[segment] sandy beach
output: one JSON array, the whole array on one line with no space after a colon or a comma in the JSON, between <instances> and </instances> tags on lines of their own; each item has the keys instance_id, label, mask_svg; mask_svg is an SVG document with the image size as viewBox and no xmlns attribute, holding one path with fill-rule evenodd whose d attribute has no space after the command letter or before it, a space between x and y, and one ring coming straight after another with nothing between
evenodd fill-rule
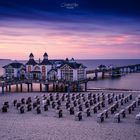
<instances>
[{"instance_id":1,"label":"sandy beach","mask_svg":"<svg viewBox=\"0 0 140 140\"><path fill-rule=\"evenodd\" d=\"M82 121L75 121L75 117L73 115L69 115L69 113L66 109L62 109L64 110L64 117L62 118L57 118L56 115L56 110L49 107L49 109L47 113L47 115L43 112L40 114L36 114L32 111L33 112L25 112L24 114L20 114L13 106L12 103L14 99L18 99L19 100L22 98L26 98L30 96L33 100L33 98L38 95L41 98L43 94L47 95L47 93L7 93L4 95L0 95L0 105L1 107L4 101L9 101L10 107L8 113L4 113L0 112L0 140L127 140L139 140L140 136L140 124L136 124L135 121L135 117L140 111L140 106L134 109L136 110L131 113L132 114L128 114L127 113L126 118L121 119L121 123L115 123L113 120L114 115L109 115L109 118L105 119L106 120L102 123L98 123L97 120L97 114L93 114L93 112L91 117L87 117L84 115ZM118 91L120 92L114 91L115 94L116 95L123 92L125 96L129 94L129 93L133 93L133 101L140 93L140 92L134 92ZM131 100L130 102L123 106L119 107L117 113L120 109L124 108L132 102ZM105 91L105 94L110 92L112 93L113 91ZM102 112L104 110L102 110L98 112Z\"/></svg>"}]
</instances>

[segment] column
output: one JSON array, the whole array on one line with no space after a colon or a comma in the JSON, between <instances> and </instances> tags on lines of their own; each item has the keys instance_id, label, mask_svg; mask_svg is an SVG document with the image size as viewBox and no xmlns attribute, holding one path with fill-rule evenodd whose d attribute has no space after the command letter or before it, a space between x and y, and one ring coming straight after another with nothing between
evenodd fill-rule
<instances>
[{"instance_id":1,"label":"column","mask_svg":"<svg viewBox=\"0 0 140 140\"><path fill-rule=\"evenodd\" d=\"M85 82L85 91L87 91L87 82Z\"/></svg>"},{"instance_id":2,"label":"column","mask_svg":"<svg viewBox=\"0 0 140 140\"><path fill-rule=\"evenodd\" d=\"M11 92L11 85L9 85L9 92Z\"/></svg>"},{"instance_id":3,"label":"column","mask_svg":"<svg viewBox=\"0 0 140 140\"><path fill-rule=\"evenodd\" d=\"M70 93L70 85L68 83L67 88L67 93Z\"/></svg>"},{"instance_id":4,"label":"column","mask_svg":"<svg viewBox=\"0 0 140 140\"><path fill-rule=\"evenodd\" d=\"M31 83L31 92L33 92L33 83Z\"/></svg>"},{"instance_id":5,"label":"column","mask_svg":"<svg viewBox=\"0 0 140 140\"><path fill-rule=\"evenodd\" d=\"M6 84L6 92L8 92L8 86Z\"/></svg>"},{"instance_id":6,"label":"column","mask_svg":"<svg viewBox=\"0 0 140 140\"><path fill-rule=\"evenodd\" d=\"M48 84L45 84L45 92L48 92Z\"/></svg>"},{"instance_id":7,"label":"column","mask_svg":"<svg viewBox=\"0 0 140 140\"><path fill-rule=\"evenodd\" d=\"M4 94L4 83L2 83L2 94Z\"/></svg>"},{"instance_id":8,"label":"column","mask_svg":"<svg viewBox=\"0 0 140 140\"><path fill-rule=\"evenodd\" d=\"M55 85L53 81L53 92L55 92Z\"/></svg>"},{"instance_id":9,"label":"column","mask_svg":"<svg viewBox=\"0 0 140 140\"><path fill-rule=\"evenodd\" d=\"M22 84L20 84L20 92L22 92Z\"/></svg>"},{"instance_id":10,"label":"column","mask_svg":"<svg viewBox=\"0 0 140 140\"><path fill-rule=\"evenodd\" d=\"M58 92L58 84L56 84L56 92Z\"/></svg>"},{"instance_id":11,"label":"column","mask_svg":"<svg viewBox=\"0 0 140 140\"><path fill-rule=\"evenodd\" d=\"M105 72L103 70L102 74L102 78L103 80L105 76Z\"/></svg>"},{"instance_id":12,"label":"column","mask_svg":"<svg viewBox=\"0 0 140 140\"><path fill-rule=\"evenodd\" d=\"M16 84L16 92L18 92L18 84Z\"/></svg>"},{"instance_id":13,"label":"column","mask_svg":"<svg viewBox=\"0 0 140 140\"><path fill-rule=\"evenodd\" d=\"M77 85L77 92L81 91L80 90L80 87L78 83Z\"/></svg>"},{"instance_id":14,"label":"column","mask_svg":"<svg viewBox=\"0 0 140 140\"><path fill-rule=\"evenodd\" d=\"M95 71L95 80L99 79L98 78L98 72Z\"/></svg>"},{"instance_id":15,"label":"column","mask_svg":"<svg viewBox=\"0 0 140 140\"><path fill-rule=\"evenodd\" d=\"M42 92L42 83L40 83L40 92Z\"/></svg>"},{"instance_id":16,"label":"column","mask_svg":"<svg viewBox=\"0 0 140 140\"><path fill-rule=\"evenodd\" d=\"M30 89L29 84L28 82L27 87L27 91L29 92L30 91L29 87Z\"/></svg>"}]
</instances>

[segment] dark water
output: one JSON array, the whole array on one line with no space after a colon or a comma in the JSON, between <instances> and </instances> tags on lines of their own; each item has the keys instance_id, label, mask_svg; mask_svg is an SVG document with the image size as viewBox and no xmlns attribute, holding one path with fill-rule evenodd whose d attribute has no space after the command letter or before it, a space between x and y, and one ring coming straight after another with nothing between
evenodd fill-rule
<instances>
[{"instance_id":1,"label":"dark water","mask_svg":"<svg viewBox=\"0 0 140 140\"><path fill-rule=\"evenodd\" d=\"M93 81L88 83L88 88L111 88L128 89L139 89L140 91L140 73L132 73L134 74L129 74L124 76L120 78L110 79L101 80ZM119 66L123 66L135 64L140 64L140 59L129 59L131 60L127 59L113 60L108 59L110 60L78 60L78 62L83 63L87 68L88 69L94 69L98 67L98 66L102 64L103 65L110 66L108 65Z\"/></svg>"},{"instance_id":2,"label":"dark water","mask_svg":"<svg viewBox=\"0 0 140 140\"><path fill-rule=\"evenodd\" d=\"M125 89L139 89L140 91L140 73L131 73L133 74L129 74L122 77L121 78L111 79L100 80L91 82L88 83L88 88L116 88L120 89L118 88ZM136 59L132 60L134 59L128 60L129 59L125 60L77 60L77 62L83 63L87 68L88 69L94 69L98 66L102 64L107 66L111 65L116 66L121 66L135 64L140 64L140 59ZM0 75L2 75L3 71L2 66L3 66L11 62L11 61L4 60L0 60Z\"/></svg>"}]
</instances>

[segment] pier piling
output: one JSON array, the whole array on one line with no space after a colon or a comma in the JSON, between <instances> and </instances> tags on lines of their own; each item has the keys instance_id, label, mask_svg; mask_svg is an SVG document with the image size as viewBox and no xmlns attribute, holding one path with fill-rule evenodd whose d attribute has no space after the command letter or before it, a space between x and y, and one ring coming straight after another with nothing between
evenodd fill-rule
<instances>
[{"instance_id":1,"label":"pier piling","mask_svg":"<svg viewBox=\"0 0 140 140\"><path fill-rule=\"evenodd\" d=\"M30 88L29 90L30 86L29 88L29 82L27 85L27 91L30 92Z\"/></svg>"},{"instance_id":2,"label":"pier piling","mask_svg":"<svg viewBox=\"0 0 140 140\"><path fill-rule=\"evenodd\" d=\"M22 86L22 84L20 84L20 91L22 92L23 91Z\"/></svg>"},{"instance_id":3,"label":"pier piling","mask_svg":"<svg viewBox=\"0 0 140 140\"><path fill-rule=\"evenodd\" d=\"M42 83L40 83L40 92L42 92Z\"/></svg>"},{"instance_id":4,"label":"pier piling","mask_svg":"<svg viewBox=\"0 0 140 140\"><path fill-rule=\"evenodd\" d=\"M9 92L11 92L11 85L9 85Z\"/></svg>"},{"instance_id":5,"label":"pier piling","mask_svg":"<svg viewBox=\"0 0 140 140\"><path fill-rule=\"evenodd\" d=\"M18 84L16 84L16 92L18 92Z\"/></svg>"}]
</instances>

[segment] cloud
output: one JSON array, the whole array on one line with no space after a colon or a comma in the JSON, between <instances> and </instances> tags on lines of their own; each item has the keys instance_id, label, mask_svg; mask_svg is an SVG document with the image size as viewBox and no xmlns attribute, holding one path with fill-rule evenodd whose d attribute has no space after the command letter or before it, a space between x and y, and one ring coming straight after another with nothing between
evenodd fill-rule
<instances>
[{"instance_id":1,"label":"cloud","mask_svg":"<svg viewBox=\"0 0 140 140\"><path fill-rule=\"evenodd\" d=\"M70 11L59 7L59 2L54 3L47 1L44 5L42 0L38 4L37 0L32 1L28 1L28 5L26 2L16 0L10 1L5 0L4 2L0 2L0 17L1 15L0 24L0 50L6 57L6 51L9 55L11 53L10 57L15 57L14 51L17 52L16 57L23 52L22 58L26 59L24 55L30 52L30 51L34 51L38 56L45 51L48 51L52 57L64 57L69 56L78 58L93 58L97 57L106 58L110 57L114 58L119 57L126 58L130 56L132 57L139 58L140 46L140 32L139 27L140 21L138 17L132 12L135 16L127 16L116 14L109 12L104 12L101 10L98 14L97 12L98 2L95 2L95 7L81 0L81 5L76 9ZM105 3L100 6L105 8ZM92 6L95 8L92 11ZM83 6L85 4L87 8ZM126 10L129 10L128 6ZM111 11L112 8L108 9ZM89 2L93 4L90 0Z\"/></svg>"}]
</instances>

